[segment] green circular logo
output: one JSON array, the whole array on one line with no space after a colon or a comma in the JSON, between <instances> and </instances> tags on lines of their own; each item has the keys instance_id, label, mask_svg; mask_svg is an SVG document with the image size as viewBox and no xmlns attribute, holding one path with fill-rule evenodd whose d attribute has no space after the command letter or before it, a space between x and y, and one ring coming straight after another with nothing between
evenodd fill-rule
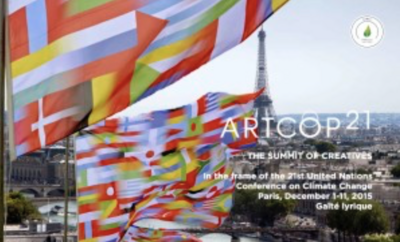
<instances>
[{"instance_id":1,"label":"green circular logo","mask_svg":"<svg viewBox=\"0 0 400 242\"><path fill-rule=\"evenodd\" d=\"M364 16L357 19L353 24L351 33L353 38L354 42L360 46L367 48L373 47L380 43L384 35L384 31L382 23L376 18L371 16Z\"/></svg>"}]
</instances>

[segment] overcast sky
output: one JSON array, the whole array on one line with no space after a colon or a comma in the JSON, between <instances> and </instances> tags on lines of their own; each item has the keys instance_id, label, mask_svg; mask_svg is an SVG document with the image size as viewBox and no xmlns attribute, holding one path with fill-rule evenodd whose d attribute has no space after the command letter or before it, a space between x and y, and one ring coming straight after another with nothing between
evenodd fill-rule
<instances>
[{"instance_id":1,"label":"overcast sky","mask_svg":"<svg viewBox=\"0 0 400 242\"><path fill-rule=\"evenodd\" d=\"M270 88L277 114L300 113L309 111L324 112L345 112L352 110L378 112L400 112L400 0L292 0L264 24L267 34L267 58ZM220 91L234 93L252 92L255 84L258 40L255 34L244 43L214 60L177 83L134 105L121 114L130 115L158 109L171 108L192 102L205 93L212 91ZM374 48L366 49L355 44L352 39L350 30L354 21L365 14L377 17L384 25L385 36L381 43Z\"/></svg>"}]
</instances>

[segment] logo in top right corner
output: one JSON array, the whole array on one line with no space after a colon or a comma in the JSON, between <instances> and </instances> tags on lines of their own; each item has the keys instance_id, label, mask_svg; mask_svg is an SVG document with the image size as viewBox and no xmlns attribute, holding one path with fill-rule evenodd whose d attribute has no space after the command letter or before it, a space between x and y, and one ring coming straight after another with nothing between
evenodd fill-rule
<instances>
[{"instance_id":1,"label":"logo in top right corner","mask_svg":"<svg viewBox=\"0 0 400 242\"><path fill-rule=\"evenodd\" d=\"M368 48L373 47L380 43L383 38L384 34L384 31L382 23L376 18L371 16L363 16L356 20L353 25L352 30L352 35L354 42L363 47Z\"/></svg>"}]
</instances>

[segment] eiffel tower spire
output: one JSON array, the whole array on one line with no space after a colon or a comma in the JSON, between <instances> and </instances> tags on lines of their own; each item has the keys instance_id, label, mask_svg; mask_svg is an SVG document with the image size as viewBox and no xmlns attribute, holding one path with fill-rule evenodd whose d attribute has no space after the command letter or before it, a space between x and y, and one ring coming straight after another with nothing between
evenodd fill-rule
<instances>
[{"instance_id":1,"label":"eiffel tower spire","mask_svg":"<svg viewBox=\"0 0 400 242\"><path fill-rule=\"evenodd\" d=\"M255 114L256 119L257 117L259 135L261 138L266 137L266 123L261 118L274 118L273 122L270 123L273 128L276 124L277 119L275 111L273 106L273 102L271 97L266 65L266 56L265 43L266 33L262 27L258 35L259 41L258 53L257 74L255 86L255 91L265 88L264 91L260 97L258 97L254 104Z\"/></svg>"}]
</instances>

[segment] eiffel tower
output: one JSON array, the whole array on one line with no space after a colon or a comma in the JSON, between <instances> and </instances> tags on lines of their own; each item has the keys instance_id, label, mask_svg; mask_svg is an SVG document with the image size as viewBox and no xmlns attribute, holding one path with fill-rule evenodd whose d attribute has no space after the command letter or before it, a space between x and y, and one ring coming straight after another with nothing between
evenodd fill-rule
<instances>
[{"instance_id":1,"label":"eiffel tower","mask_svg":"<svg viewBox=\"0 0 400 242\"><path fill-rule=\"evenodd\" d=\"M264 118L273 118L273 121L270 122L270 128L273 129L276 125L277 119L273 104L271 97L266 67L266 57L265 42L266 34L262 27L258 35L259 40L258 55L258 59L257 74L255 88L256 91L265 88L263 93L258 97L254 103L255 116L258 122L258 127L259 141L267 136L266 131L266 121L262 120Z\"/></svg>"}]
</instances>

